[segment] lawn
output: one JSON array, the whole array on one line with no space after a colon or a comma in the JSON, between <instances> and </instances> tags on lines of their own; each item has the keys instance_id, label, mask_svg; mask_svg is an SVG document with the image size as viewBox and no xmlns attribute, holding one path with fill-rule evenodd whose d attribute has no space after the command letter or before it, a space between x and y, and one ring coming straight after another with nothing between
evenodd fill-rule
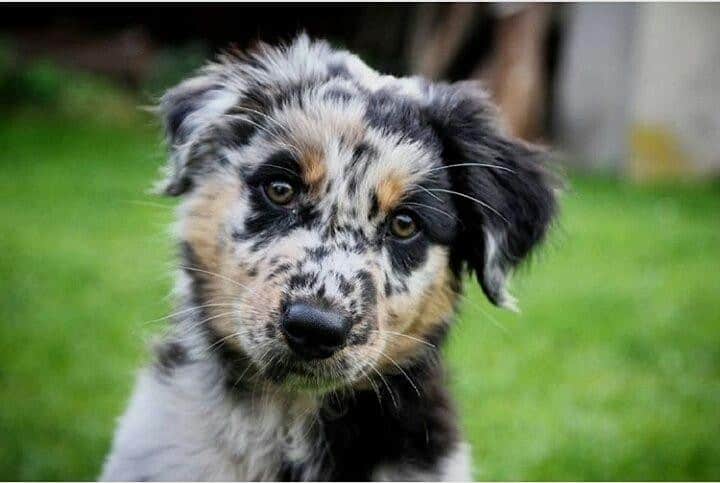
<instances>
[{"instance_id":1,"label":"lawn","mask_svg":"<svg viewBox=\"0 0 720 483\"><path fill-rule=\"evenodd\" d=\"M563 201L563 218L543 252L515 278L514 289L523 310L519 315L495 309L484 300L474 283L468 284L467 299L447 350L467 437L472 442L478 479L632 479L683 480L720 478L720 185L711 184L639 188L619 181L573 177ZM116 421L127 400L135 371L145 358L148 338L162 327L162 322L150 322L171 310L168 295L173 251L167 235L173 202L146 194L163 159L155 126L146 118L119 121L34 112L1 117L0 124L0 466L0 479L91 479L97 476Z\"/></svg>"}]
</instances>

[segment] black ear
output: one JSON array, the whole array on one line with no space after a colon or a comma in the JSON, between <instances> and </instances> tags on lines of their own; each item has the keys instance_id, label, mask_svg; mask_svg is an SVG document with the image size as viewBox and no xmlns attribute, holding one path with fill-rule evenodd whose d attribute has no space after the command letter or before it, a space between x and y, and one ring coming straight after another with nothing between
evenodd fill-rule
<instances>
[{"instance_id":1,"label":"black ear","mask_svg":"<svg viewBox=\"0 0 720 483\"><path fill-rule=\"evenodd\" d=\"M443 143L444 160L454 191L460 194L453 196L463 227L454 248L456 264L475 272L486 295L494 304L516 310L515 299L506 291L506 281L511 271L523 261L544 237L557 209L554 185L550 175L543 166L544 154L541 150L504 136L496 125L497 111L477 83L438 84L430 86L430 115Z\"/></svg>"},{"instance_id":2,"label":"black ear","mask_svg":"<svg viewBox=\"0 0 720 483\"><path fill-rule=\"evenodd\" d=\"M210 69L199 75L183 82L167 91L162 97L158 110L164 126L170 158L166 168L166 176L158 190L165 194L177 197L189 190L193 184L193 177L202 170L203 158L208 155L211 147L209 143L213 127L219 123L223 116L237 101L238 95L229 91L215 77Z\"/></svg>"}]
</instances>

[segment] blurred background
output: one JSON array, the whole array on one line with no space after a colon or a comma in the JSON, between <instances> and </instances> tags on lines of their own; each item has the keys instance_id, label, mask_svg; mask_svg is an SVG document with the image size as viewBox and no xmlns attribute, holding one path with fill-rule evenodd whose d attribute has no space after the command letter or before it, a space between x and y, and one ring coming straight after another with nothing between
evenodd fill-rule
<instances>
[{"instance_id":1,"label":"blurred background","mask_svg":"<svg viewBox=\"0 0 720 483\"><path fill-rule=\"evenodd\" d=\"M467 436L473 445L477 480L720 480L720 106L720 4L536 4L224 5L211 6L0 6L0 480L95 479L109 446L116 419L127 403L136 369L148 358L147 341L161 330L172 305L169 294L174 251L168 233L175 201L147 194L165 158L159 124L142 109L223 47L291 39L300 29L356 52L374 68L397 75L418 74L451 81L473 78L482 80L501 109L505 128L515 136L552 147L567 179L562 218L541 254L515 277L514 288L523 313L512 314L493 308L469 282L461 314L446 350Z\"/></svg>"}]
</instances>

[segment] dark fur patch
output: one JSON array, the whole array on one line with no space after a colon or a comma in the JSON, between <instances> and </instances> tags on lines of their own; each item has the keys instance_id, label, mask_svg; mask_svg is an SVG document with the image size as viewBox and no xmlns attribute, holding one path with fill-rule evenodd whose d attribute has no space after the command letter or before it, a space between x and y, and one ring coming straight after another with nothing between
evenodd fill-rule
<instances>
[{"instance_id":1,"label":"dark fur patch","mask_svg":"<svg viewBox=\"0 0 720 483\"><path fill-rule=\"evenodd\" d=\"M287 284L289 290L300 290L310 288L317 284L318 280L318 275L315 273L302 272L304 273L298 273L291 276Z\"/></svg>"},{"instance_id":2,"label":"dark fur patch","mask_svg":"<svg viewBox=\"0 0 720 483\"><path fill-rule=\"evenodd\" d=\"M320 438L324 440L326 451L323 456L323 479L339 481L368 481L377 467L383 464L408 464L420 469L430 470L457 445L459 438L454 407L444 385L443 368L436 359L428 358L405 369L413 384L402 374L386 374L387 386L378 383L379 395L372 390L357 391L352 395L346 397L334 395L325 401L325 409L321 411Z\"/></svg>"},{"instance_id":3,"label":"dark fur patch","mask_svg":"<svg viewBox=\"0 0 720 483\"><path fill-rule=\"evenodd\" d=\"M439 150L441 146L440 141L421 105L408 98L388 90L380 90L369 95L365 117L368 124L384 132L398 135L406 141L419 142L434 150Z\"/></svg>"},{"instance_id":4,"label":"dark fur patch","mask_svg":"<svg viewBox=\"0 0 720 483\"><path fill-rule=\"evenodd\" d=\"M314 261L319 261L325 258L330 254L330 250L326 247L322 246L317 246L315 247L306 249L306 252L309 258Z\"/></svg>"},{"instance_id":5,"label":"dark fur patch","mask_svg":"<svg viewBox=\"0 0 720 483\"><path fill-rule=\"evenodd\" d=\"M359 287L362 309L363 312L367 312L373 309L377 302L376 285L370 273L366 270L362 270L357 273L354 282Z\"/></svg>"},{"instance_id":6,"label":"dark fur patch","mask_svg":"<svg viewBox=\"0 0 720 483\"><path fill-rule=\"evenodd\" d=\"M258 131L257 122L254 121L250 122L240 119L236 119L229 121L225 128L225 132L220 137L220 139L225 146L236 148L242 147L248 144L253 135Z\"/></svg>"},{"instance_id":7,"label":"dark fur patch","mask_svg":"<svg viewBox=\"0 0 720 483\"><path fill-rule=\"evenodd\" d=\"M375 219L379 213L379 201L377 195L378 194L374 192L371 194L370 207L368 214L368 221Z\"/></svg>"},{"instance_id":8,"label":"dark fur patch","mask_svg":"<svg viewBox=\"0 0 720 483\"><path fill-rule=\"evenodd\" d=\"M353 95L352 93L346 90L341 89L337 88L333 88L328 90L323 94L323 98L327 100L331 100L343 103L347 103L352 99Z\"/></svg>"},{"instance_id":9,"label":"dark fur patch","mask_svg":"<svg viewBox=\"0 0 720 483\"><path fill-rule=\"evenodd\" d=\"M155 349L155 367L161 373L165 375L170 375L175 369L184 365L190 362L189 356L185 347L177 341L169 340L158 345Z\"/></svg>"},{"instance_id":10,"label":"dark fur patch","mask_svg":"<svg viewBox=\"0 0 720 483\"><path fill-rule=\"evenodd\" d=\"M350 162L345 167L342 174L347 181L347 191L351 196L356 193L358 184L365 174L370 164L377 157L377 150L367 142L361 142L355 146Z\"/></svg>"},{"instance_id":11,"label":"dark fur patch","mask_svg":"<svg viewBox=\"0 0 720 483\"><path fill-rule=\"evenodd\" d=\"M161 104L161 109L164 115L166 134L171 144L182 143L189 132L183 126L188 116L202 107L206 101L210 93L220 91L224 88L220 85L215 83L205 83L203 84L197 84L189 87L183 84L168 92L163 98Z\"/></svg>"},{"instance_id":12,"label":"dark fur patch","mask_svg":"<svg viewBox=\"0 0 720 483\"><path fill-rule=\"evenodd\" d=\"M328 65L328 72L329 76L334 77L339 77L345 79L353 79L345 64L340 62L333 62Z\"/></svg>"},{"instance_id":13,"label":"dark fur patch","mask_svg":"<svg viewBox=\"0 0 720 483\"><path fill-rule=\"evenodd\" d=\"M269 281L283 274L288 272L293 266L293 264L289 262L286 262L275 266L265 279Z\"/></svg>"},{"instance_id":14,"label":"dark fur patch","mask_svg":"<svg viewBox=\"0 0 720 483\"><path fill-rule=\"evenodd\" d=\"M345 277L341 274L338 274L339 285L338 286L340 292L344 297L348 297L354 289L354 285Z\"/></svg>"}]
</instances>

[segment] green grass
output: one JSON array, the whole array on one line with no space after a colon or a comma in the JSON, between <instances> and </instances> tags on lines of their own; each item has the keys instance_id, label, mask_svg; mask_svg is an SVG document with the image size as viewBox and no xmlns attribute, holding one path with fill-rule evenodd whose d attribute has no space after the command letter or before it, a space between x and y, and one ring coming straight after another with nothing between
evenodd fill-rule
<instances>
[{"instance_id":1,"label":"green grass","mask_svg":"<svg viewBox=\"0 0 720 483\"><path fill-rule=\"evenodd\" d=\"M514 291L521 301L521 316L491 308L474 284L468 285L468 298L449 345L454 391L459 401L467 437L472 441L479 479L720 479L720 189L716 184L640 188L613 181L574 178L565 197L563 220L543 252L515 278ZM0 479L92 479L96 476L109 445L114 425L128 398L135 369L144 361L148 336L163 324L145 322L168 313L172 248L166 235L172 203L145 194L163 158L155 128L147 121L115 122L37 114L2 116L0 128Z\"/></svg>"}]
</instances>

